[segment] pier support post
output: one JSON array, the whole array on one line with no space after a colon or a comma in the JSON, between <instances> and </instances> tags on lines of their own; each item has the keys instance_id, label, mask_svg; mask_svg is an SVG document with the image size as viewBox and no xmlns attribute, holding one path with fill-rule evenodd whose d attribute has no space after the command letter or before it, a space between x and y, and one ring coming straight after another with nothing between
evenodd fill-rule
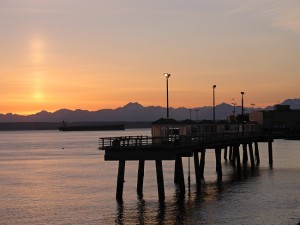
<instances>
[{"instance_id":1,"label":"pier support post","mask_svg":"<svg viewBox=\"0 0 300 225\"><path fill-rule=\"evenodd\" d=\"M273 164L273 160L272 147L272 141L270 138L268 141L268 145L269 159L269 165L272 169Z\"/></svg>"},{"instance_id":2,"label":"pier support post","mask_svg":"<svg viewBox=\"0 0 300 225\"><path fill-rule=\"evenodd\" d=\"M260 163L260 157L259 153L258 142L255 142L255 151L256 165L259 165Z\"/></svg>"},{"instance_id":3,"label":"pier support post","mask_svg":"<svg viewBox=\"0 0 300 225\"><path fill-rule=\"evenodd\" d=\"M197 188L199 188L201 185L201 178L200 169L199 160L199 156L197 151L194 151L194 161L195 175Z\"/></svg>"},{"instance_id":4,"label":"pier support post","mask_svg":"<svg viewBox=\"0 0 300 225\"><path fill-rule=\"evenodd\" d=\"M145 160L139 160L138 172L137 187L137 193L139 197L143 196L143 186L144 176L144 172Z\"/></svg>"},{"instance_id":5,"label":"pier support post","mask_svg":"<svg viewBox=\"0 0 300 225\"><path fill-rule=\"evenodd\" d=\"M205 157L206 149L202 149L201 151L200 166L200 175L201 179L204 179L204 173L205 161Z\"/></svg>"},{"instance_id":6,"label":"pier support post","mask_svg":"<svg viewBox=\"0 0 300 225\"><path fill-rule=\"evenodd\" d=\"M224 149L224 160L228 161L227 160L227 145Z\"/></svg>"},{"instance_id":7,"label":"pier support post","mask_svg":"<svg viewBox=\"0 0 300 225\"><path fill-rule=\"evenodd\" d=\"M119 160L119 166L118 171L117 184L116 197L117 201L122 201L123 189L124 183L125 167L125 160Z\"/></svg>"},{"instance_id":8,"label":"pier support post","mask_svg":"<svg viewBox=\"0 0 300 225\"><path fill-rule=\"evenodd\" d=\"M157 182L158 189L159 201L162 202L163 202L165 198L164 185L163 171L162 164L162 160L155 160L156 166Z\"/></svg>"},{"instance_id":9,"label":"pier support post","mask_svg":"<svg viewBox=\"0 0 300 225\"><path fill-rule=\"evenodd\" d=\"M221 148L215 148L215 152L216 164L216 170L218 177L219 180L222 176L222 172L221 157Z\"/></svg>"},{"instance_id":10,"label":"pier support post","mask_svg":"<svg viewBox=\"0 0 300 225\"><path fill-rule=\"evenodd\" d=\"M240 158L239 145L235 145L237 146L234 146L234 153L235 151L234 155L235 154L237 169L238 174L242 173L241 172L241 165Z\"/></svg>"},{"instance_id":11,"label":"pier support post","mask_svg":"<svg viewBox=\"0 0 300 225\"><path fill-rule=\"evenodd\" d=\"M177 168L177 179L181 195L182 194L186 193L185 192L185 188L184 175L183 170L182 157L178 156L176 158L177 164L176 162Z\"/></svg>"},{"instance_id":12,"label":"pier support post","mask_svg":"<svg viewBox=\"0 0 300 225\"><path fill-rule=\"evenodd\" d=\"M243 164L244 166L247 165L248 159L247 148L247 144L243 144L242 147L243 145Z\"/></svg>"},{"instance_id":13,"label":"pier support post","mask_svg":"<svg viewBox=\"0 0 300 225\"><path fill-rule=\"evenodd\" d=\"M178 160L176 157L175 161L174 170L174 183L177 184L178 184L179 180L178 175L179 171L178 173Z\"/></svg>"},{"instance_id":14,"label":"pier support post","mask_svg":"<svg viewBox=\"0 0 300 225\"><path fill-rule=\"evenodd\" d=\"M254 160L253 149L251 141L248 145L249 145L249 152L250 156L251 168L253 169L255 167Z\"/></svg>"},{"instance_id":15,"label":"pier support post","mask_svg":"<svg viewBox=\"0 0 300 225\"><path fill-rule=\"evenodd\" d=\"M231 162L233 167L236 168L236 157L237 159L236 150L236 146L232 146L232 161Z\"/></svg>"},{"instance_id":16,"label":"pier support post","mask_svg":"<svg viewBox=\"0 0 300 225\"><path fill-rule=\"evenodd\" d=\"M232 155L233 151L233 147L231 145L229 148L229 160L232 161L232 157L233 153Z\"/></svg>"}]
</instances>

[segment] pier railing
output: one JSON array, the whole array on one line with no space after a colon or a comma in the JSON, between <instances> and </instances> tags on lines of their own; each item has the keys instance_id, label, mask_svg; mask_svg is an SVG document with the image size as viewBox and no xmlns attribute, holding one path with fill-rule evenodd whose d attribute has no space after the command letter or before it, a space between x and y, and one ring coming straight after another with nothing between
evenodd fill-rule
<instances>
[{"instance_id":1,"label":"pier railing","mask_svg":"<svg viewBox=\"0 0 300 225\"><path fill-rule=\"evenodd\" d=\"M168 146L166 145L187 146L196 146L201 144L214 143L228 141L246 140L248 138L263 137L264 135L262 131L254 131L250 132L237 132L215 133L188 136L178 135L174 135L166 137L139 136L129 136L111 137L107 137L99 138L99 150L105 150L108 148L117 148L139 146L161 145Z\"/></svg>"}]
</instances>

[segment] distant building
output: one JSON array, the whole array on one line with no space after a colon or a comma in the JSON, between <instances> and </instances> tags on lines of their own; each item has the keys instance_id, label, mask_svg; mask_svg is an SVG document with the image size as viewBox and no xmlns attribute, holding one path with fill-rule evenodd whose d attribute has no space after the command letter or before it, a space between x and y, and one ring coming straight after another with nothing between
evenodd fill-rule
<instances>
[{"instance_id":1,"label":"distant building","mask_svg":"<svg viewBox=\"0 0 300 225\"><path fill-rule=\"evenodd\" d=\"M205 135L209 135L219 133L223 133L225 134L229 132L252 132L260 130L260 126L255 122L244 122L242 123L238 122L218 121L215 123L210 120L195 121L188 119L180 122L174 119L170 118L162 118L152 123L152 137L157 138L155 141L157 143L161 143L161 141L165 141L168 139L158 139L161 137L175 138L176 139L181 137L190 136Z\"/></svg>"},{"instance_id":2,"label":"distant building","mask_svg":"<svg viewBox=\"0 0 300 225\"><path fill-rule=\"evenodd\" d=\"M250 113L249 117L250 121L254 121L258 123L263 129L268 130L295 130L293 129L299 130L300 128L300 110L292 110L289 105L275 105L273 110L268 111L264 110L260 111L255 111L251 113Z\"/></svg>"}]
</instances>

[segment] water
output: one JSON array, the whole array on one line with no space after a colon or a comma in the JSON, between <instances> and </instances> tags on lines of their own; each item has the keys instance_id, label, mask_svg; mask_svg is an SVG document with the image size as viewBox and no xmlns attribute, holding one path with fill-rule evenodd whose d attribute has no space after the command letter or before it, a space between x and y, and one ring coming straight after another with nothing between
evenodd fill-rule
<instances>
[{"instance_id":1,"label":"water","mask_svg":"<svg viewBox=\"0 0 300 225\"><path fill-rule=\"evenodd\" d=\"M0 132L0 224L173 224L285 224L297 224L300 220L300 149L300 141L276 140L273 144L273 152L274 162L273 169L269 169L268 162L267 144L259 143L261 164L254 174L247 173L247 178L237 180L234 172L229 164L222 160L223 172L223 183L217 183L215 169L214 152L208 149L205 170L205 185L199 194L196 190L194 172L191 158L191 190L187 188L188 159L184 158L184 169L186 184L186 193L185 198L180 198L173 182L174 162L163 162L164 176L166 197L165 204L159 204L156 182L155 163L146 161L145 169L144 192L144 199L138 199L136 194L137 162L127 162L126 166L123 204L118 204L115 199L117 168L118 162L103 162L103 151L97 151L98 137L129 135L145 135L150 134L150 129L134 129L124 131L92 132L25 131L15 132Z\"/></svg>"}]
</instances>

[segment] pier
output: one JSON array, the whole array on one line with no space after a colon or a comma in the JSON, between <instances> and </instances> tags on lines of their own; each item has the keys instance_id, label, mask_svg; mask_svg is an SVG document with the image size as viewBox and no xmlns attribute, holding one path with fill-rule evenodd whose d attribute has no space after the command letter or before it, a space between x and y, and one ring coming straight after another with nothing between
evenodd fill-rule
<instances>
[{"instance_id":1,"label":"pier","mask_svg":"<svg viewBox=\"0 0 300 225\"><path fill-rule=\"evenodd\" d=\"M221 162L223 150L223 158L230 161L237 174L241 174L243 164L244 167L250 160L251 169L254 170L255 166L259 165L260 161L258 143L263 142L268 142L269 164L271 168L273 164L272 147L273 138L256 129L252 130L244 126L241 132L237 130L233 131L220 132L220 126L215 124L208 126L211 131L208 133L200 134L198 129L203 129L203 124L202 127L197 124L184 122L179 124L168 119L168 122L164 121L154 122L152 128L152 136L133 136L113 137L99 138L99 149L105 150L104 161L118 161L119 163L117 182L116 199L122 202L125 169L126 161L138 161L137 182L137 192L138 196L143 196L143 188L144 170L145 162L150 160L155 161L159 202L164 201L165 197L163 169L162 162L166 160L174 161L174 181L178 186L181 194L185 195L185 185L182 161L182 157L193 157L195 172L195 177L197 188L201 188L201 183L204 178L205 160L205 154L207 150L214 150L215 154L216 168L216 172L218 180L222 180L222 166ZM242 158L240 152L240 147L242 147ZM192 130L197 127L193 134Z\"/></svg>"}]
</instances>

